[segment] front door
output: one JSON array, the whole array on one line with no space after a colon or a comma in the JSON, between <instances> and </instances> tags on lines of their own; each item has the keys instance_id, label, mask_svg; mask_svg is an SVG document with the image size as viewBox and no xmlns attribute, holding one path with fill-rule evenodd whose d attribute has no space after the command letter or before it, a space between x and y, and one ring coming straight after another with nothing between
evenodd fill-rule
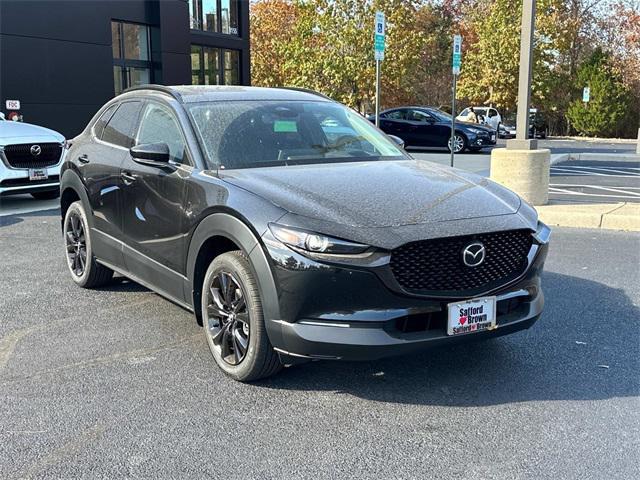
<instances>
[{"instance_id":1,"label":"front door","mask_svg":"<svg viewBox=\"0 0 640 480\"><path fill-rule=\"evenodd\" d=\"M187 232L185 232L184 209L185 182L191 172L190 161L182 131L170 106L150 101L144 107L136 140L136 145L163 143L168 144L172 162L164 168L141 164L127 153L121 168L121 176L124 181L122 218L125 243L124 254L127 270L142 281L146 281L175 299L182 300L183 294L182 282L185 278L184 258L187 246Z\"/></svg>"}]
</instances>

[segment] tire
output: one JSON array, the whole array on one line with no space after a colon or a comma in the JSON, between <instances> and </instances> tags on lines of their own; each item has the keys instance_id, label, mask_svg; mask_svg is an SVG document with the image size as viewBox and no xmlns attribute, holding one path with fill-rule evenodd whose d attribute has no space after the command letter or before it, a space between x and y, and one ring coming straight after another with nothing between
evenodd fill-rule
<instances>
[{"instance_id":1,"label":"tire","mask_svg":"<svg viewBox=\"0 0 640 480\"><path fill-rule=\"evenodd\" d=\"M113 271L105 266L98 264L93 253L87 217L81 201L76 201L70 205L65 215L63 226L63 234L65 245L66 262L73 281L82 288L95 288L104 285L110 281L113 275Z\"/></svg>"},{"instance_id":2,"label":"tire","mask_svg":"<svg viewBox=\"0 0 640 480\"><path fill-rule=\"evenodd\" d=\"M204 333L212 355L219 368L230 377L241 382L249 382L275 375L282 367L279 356L274 350L267 335L257 283L247 258L242 251L231 251L216 257L208 267L203 284L201 309Z\"/></svg>"},{"instance_id":3,"label":"tire","mask_svg":"<svg viewBox=\"0 0 640 480\"><path fill-rule=\"evenodd\" d=\"M455 149L454 153L460 153L464 152L467 147L467 141L466 137L462 134L458 133L456 133L454 139L455 137L455 144L457 148ZM449 138L447 145L448 150L451 151L451 139Z\"/></svg>"},{"instance_id":4,"label":"tire","mask_svg":"<svg viewBox=\"0 0 640 480\"><path fill-rule=\"evenodd\" d=\"M54 199L59 197L60 193L58 189L55 190L43 191L36 192L32 192L31 195L34 199L41 200L49 200Z\"/></svg>"}]
</instances>

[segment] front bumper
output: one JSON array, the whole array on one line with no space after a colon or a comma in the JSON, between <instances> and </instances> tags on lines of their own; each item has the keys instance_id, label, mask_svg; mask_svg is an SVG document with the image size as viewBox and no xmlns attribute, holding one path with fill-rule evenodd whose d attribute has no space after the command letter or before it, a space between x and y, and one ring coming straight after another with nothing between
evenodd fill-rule
<instances>
[{"instance_id":1,"label":"front bumper","mask_svg":"<svg viewBox=\"0 0 640 480\"><path fill-rule=\"evenodd\" d=\"M59 177L60 171L60 164L46 168L48 178L44 180L29 181L29 169L18 169L8 168L0 162L0 196L16 194L23 194L37 192L56 190L60 187Z\"/></svg>"},{"instance_id":2,"label":"front bumper","mask_svg":"<svg viewBox=\"0 0 640 480\"><path fill-rule=\"evenodd\" d=\"M492 133L485 132L473 135L470 135L468 139L468 146L471 148L475 148L488 146L492 146L496 145L497 134L496 132Z\"/></svg>"},{"instance_id":3,"label":"front bumper","mask_svg":"<svg viewBox=\"0 0 640 480\"><path fill-rule=\"evenodd\" d=\"M528 328L536 322L543 310L544 298L540 284L540 276L548 250L548 244L538 245L525 274L511 283L487 294L497 296L498 304L497 329L457 336L447 336L446 321L447 304L464 298L431 298L404 294L391 290L376 273L375 269L338 266L317 262L290 250L277 242L267 239L264 243L272 261L276 282L279 287L278 300L281 318L268 320L279 328L278 340L272 342L275 349L285 356L316 359L369 360L405 354L432 347L450 345L499 336Z\"/></svg>"}]
</instances>

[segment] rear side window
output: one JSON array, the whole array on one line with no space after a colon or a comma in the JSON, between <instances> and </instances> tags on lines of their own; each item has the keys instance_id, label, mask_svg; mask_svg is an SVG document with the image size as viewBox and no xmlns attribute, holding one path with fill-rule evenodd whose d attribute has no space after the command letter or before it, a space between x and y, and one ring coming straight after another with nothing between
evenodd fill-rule
<instances>
[{"instance_id":1,"label":"rear side window","mask_svg":"<svg viewBox=\"0 0 640 480\"><path fill-rule=\"evenodd\" d=\"M97 138L101 138L103 133L104 128L112 115L116 109L118 105L114 104L107 108L93 126L94 134Z\"/></svg>"},{"instance_id":2,"label":"rear side window","mask_svg":"<svg viewBox=\"0 0 640 480\"><path fill-rule=\"evenodd\" d=\"M124 102L120 106L110 119L104 129L102 140L106 142L126 148L132 147L134 143L133 137L135 134L136 126L141 107L141 102Z\"/></svg>"},{"instance_id":3,"label":"rear side window","mask_svg":"<svg viewBox=\"0 0 640 480\"><path fill-rule=\"evenodd\" d=\"M396 110L386 114L385 118L395 120L404 120L406 117L406 111L404 110Z\"/></svg>"}]
</instances>

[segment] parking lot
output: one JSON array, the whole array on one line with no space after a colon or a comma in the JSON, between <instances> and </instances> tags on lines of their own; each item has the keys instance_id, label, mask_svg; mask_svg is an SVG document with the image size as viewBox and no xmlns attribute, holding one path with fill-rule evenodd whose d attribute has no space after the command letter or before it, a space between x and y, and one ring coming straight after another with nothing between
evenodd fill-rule
<instances>
[{"instance_id":1,"label":"parking lot","mask_svg":"<svg viewBox=\"0 0 640 480\"><path fill-rule=\"evenodd\" d=\"M214 365L203 336L192 315L135 283L117 281L97 291L80 290L69 279L63 259L57 211L0 217L0 261L3 266L0 287L0 478L179 478L189 476L219 478L550 478L635 478L640 467L639 359L638 326L640 298L640 234L556 228L544 278L546 309L542 319L528 331L485 342L370 363L311 363L286 369L278 376L249 386L226 378Z\"/></svg>"}]
</instances>

